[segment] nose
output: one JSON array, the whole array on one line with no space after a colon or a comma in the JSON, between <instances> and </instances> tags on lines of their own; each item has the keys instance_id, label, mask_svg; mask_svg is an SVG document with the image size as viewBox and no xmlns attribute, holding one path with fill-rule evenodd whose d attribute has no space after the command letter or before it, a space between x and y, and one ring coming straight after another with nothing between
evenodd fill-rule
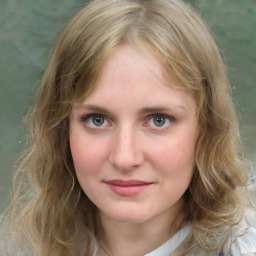
<instances>
[{"instance_id":1,"label":"nose","mask_svg":"<svg viewBox=\"0 0 256 256\"><path fill-rule=\"evenodd\" d=\"M116 168L121 171L127 171L132 170L139 166L143 163L144 159L144 157L141 145L139 145L138 136L138 134L133 129L128 127L124 127L124 128L118 130L115 134L115 136L113 140L112 149L109 158L110 163Z\"/></svg>"}]
</instances>

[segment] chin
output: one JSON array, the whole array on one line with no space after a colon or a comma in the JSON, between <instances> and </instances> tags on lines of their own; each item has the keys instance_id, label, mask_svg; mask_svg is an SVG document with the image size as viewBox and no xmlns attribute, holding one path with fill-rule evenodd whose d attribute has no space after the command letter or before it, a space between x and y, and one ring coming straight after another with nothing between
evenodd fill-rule
<instances>
[{"instance_id":1,"label":"chin","mask_svg":"<svg viewBox=\"0 0 256 256\"><path fill-rule=\"evenodd\" d=\"M122 209L120 212L120 210L112 212L113 213L105 213L106 215L114 221L119 222L128 223L133 224L131 223L137 224L145 222L153 217L154 216L149 216L149 214L148 213L135 211Z\"/></svg>"}]
</instances>

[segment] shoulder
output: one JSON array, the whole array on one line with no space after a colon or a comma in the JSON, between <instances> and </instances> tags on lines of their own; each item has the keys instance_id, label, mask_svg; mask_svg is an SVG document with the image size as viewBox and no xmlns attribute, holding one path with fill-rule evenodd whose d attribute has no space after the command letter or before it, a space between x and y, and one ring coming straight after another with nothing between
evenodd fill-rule
<instances>
[{"instance_id":1,"label":"shoulder","mask_svg":"<svg viewBox=\"0 0 256 256\"><path fill-rule=\"evenodd\" d=\"M11 239L7 238L5 232L4 233L1 229L0 240L0 256L5 256L14 255L14 252L12 250L13 247Z\"/></svg>"},{"instance_id":2,"label":"shoulder","mask_svg":"<svg viewBox=\"0 0 256 256\"><path fill-rule=\"evenodd\" d=\"M237 225L232 228L232 232L224 246L223 251L223 255L237 256L251 253L251 255L256 255L256 228L255 224L256 220L256 211L252 209L246 209L245 212L245 218ZM254 224L252 224L253 220L254 218ZM248 219L246 218L251 218L252 219Z\"/></svg>"},{"instance_id":3,"label":"shoulder","mask_svg":"<svg viewBox=\"0 0 256 256\"><path fill-rule=\"evenodd\" d=\"M223 249L223 255L237 256L248 255L256 255L256 182L251 182L248 187L248 191L250 196L250 201L248 206L244 210L244 216L241 222L233 227L230 235Z\"/></svg>"},{"instance_id":4,"label":"shoulder","mask_svg":"<svg viewBox=\"0 0 256 256\"><path fill-rule=\"evenodd\" d=\"M20 256L24 256L24 254L18 249L17 242L14 235L9 231L5 229L1 228L0 233L0 256L13 256L15 255Z\"/></svg>"}]
</instances>

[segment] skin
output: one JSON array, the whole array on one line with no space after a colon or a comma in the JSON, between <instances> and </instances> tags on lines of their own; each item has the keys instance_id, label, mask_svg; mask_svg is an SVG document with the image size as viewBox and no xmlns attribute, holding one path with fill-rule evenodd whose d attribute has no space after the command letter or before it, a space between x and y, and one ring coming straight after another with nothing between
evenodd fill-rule
<instances>
[{"instance_id":1,"label":"skin","mask_svg":"<svg viewBox=\"0 0 256 256\"><path fill-rule=\"evenodd\" d=\"M75 105L70 116L70 146L78 180L85 193L98 208L101 222L98 233L102 243L106 250L112 255L143 255L158 247L172 236L177 230L177 225L172 225L174 219L183 207L183 195L190 183L193 173L195 161L195 146L197 138L196 103L190 94L184 90L174 87L176 83L175 79L164 80L164 69L161 62L151 49L137 50L125 44L117 48L104 63L94 90L91 95L80 104ZM142 191L134 195L121 195L113 191L106 182L116 179L125 181L130 180L138 180L149 183Z\"/></svg>"}]
</instances>

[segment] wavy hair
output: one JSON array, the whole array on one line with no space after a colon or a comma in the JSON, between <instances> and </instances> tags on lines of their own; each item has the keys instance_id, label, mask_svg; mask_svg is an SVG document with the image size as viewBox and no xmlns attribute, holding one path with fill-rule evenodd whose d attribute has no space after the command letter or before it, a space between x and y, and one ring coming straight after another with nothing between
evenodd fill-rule
<instances>
[{"instance_id":1,"label":"wavy hair","mask_svg":"<svg viewBox=\"0 0 256 256\"><path fill-rule=\"evenodd\" d=\"M40 89L33 105L29 110L26 120L30 130L29 145L18 166L14 179L14 189L10 211L11 228L17 236L19 245L30 255L50 255L55 256L92 255L97 242L97 209L83 192L77 180L69 146L69 125L68 120L74 103L85 99L93 90L104 60L123 42L135 47L147 44L154 49L162 60L168 75L169 71L179 82L179 86L190 92L195 99L197 106L198 126L199 134L196 146L196 159L194 175L188 189L185 193L185 221L190 222L193 229L193 245L200 246L205 252L216 250L220 244L220 238L226 231L222 227L231 227L242 218L241 203L236 193L236 187L246 186L246 177L241 168L239 153L239 131L224 63L217 46L210 31L199 15L190 5L178 0L93 0L80 11L69 23L58 40L47 68L42 79Z\"/></svg>"}]
</instances>

